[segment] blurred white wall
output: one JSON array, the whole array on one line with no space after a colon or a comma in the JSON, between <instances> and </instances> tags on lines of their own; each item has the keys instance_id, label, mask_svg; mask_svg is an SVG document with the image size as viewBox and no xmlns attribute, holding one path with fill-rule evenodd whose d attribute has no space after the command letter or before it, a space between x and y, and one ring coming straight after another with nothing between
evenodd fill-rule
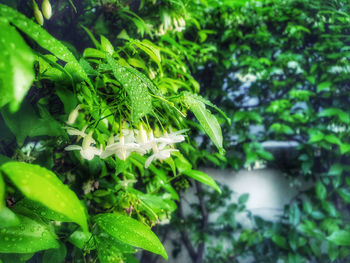
<instances>
[{"instance_id":1,"label":"blurred white wall","mask_svg":"<svg viewBox=\"0 0 350 263\"><path fill-rule=\"evenodd\" d=\"M240 194L249 193L249 199L247 203L247 209L251 211L254 215L257 215L267 220L273 221L278 219L282 215L284 206L289 203L291 199L297 195L299 191L312 187L312 184L304 181L289 179L279 171L271 169L242 170L238 172L231 170L221 170L209 168L202 168L201 170L209 175L218 182L228 185L235 193L233 196L232 201L236 201ZM159 261L163 263L189 263L191 262L186 250L184 248L179 256L175 259L171 258L172 244L168 239L165 245L165 247L169 255L169 261ZM237 220L244 226L249 228L252 224L243 213ZM190 203L196 201L193 190L189 190L185 195L185 199ZM185 205L184 208L184 214L189 213L191 209ZM181 240L180 235L172 234L171 238ZM215 215L211 215L210 219L215 221Z\"/></svg>"}]
</instances>

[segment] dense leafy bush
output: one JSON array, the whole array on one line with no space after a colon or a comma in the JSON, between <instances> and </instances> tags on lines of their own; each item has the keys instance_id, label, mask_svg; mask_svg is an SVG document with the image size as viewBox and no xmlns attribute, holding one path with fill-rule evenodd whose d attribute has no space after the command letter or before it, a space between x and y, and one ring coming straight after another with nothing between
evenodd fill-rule
<instances>
[{"instance_id":1,"label":"dense leafy bush","mask_svg":"<svg viewBox=\"0 0 350 263\"><path fill-rule=\"evenodd\" d=\"M0 216L1 220L0 257L5 263L10 260L21 261L89 262L98 260L102 262L135 262L135 248L144 249L168 258L165 249L150 227L169 219L180 197L174 187L178 182L193 178L220 191L214 180L207 175L195 169L183 154L196 151L190 130L201 128L210 137L219 151L223 153L221 128L215 116L208 110L207 106L224 114L214 105L198 94L199 86L192 76L188 65L184 61L186 53L192 50L177 42L177 34L181 34L188 22L169 6L161 12L165 20L160 26L157 20L145 21L125 5L111 2L105 5L91 1L82 1L75 7L72 2L55 3L52 12L50 3L46 0L39 7L34 0L32 6L17 2L19 9L26 13L33 12L37 23L7 5L0 4L1 41L0 90L3 95L0 100L1 112L1 147ZM84 33L90 38L89 42L83 40L76 48L53 37L42 26L59 20L57 16L68 13L67 9L77 13L72 20L81 22L78 34ZM146 1L140 12L151 13L159 6ZM64 32L72 21L66 21L55 26L57 36ZM199 123L185 121L189 110L193 113ZM92 26L83 20L94 21L92 17L103 19ZM103 29L97 30L99 26L109 28L106 36L102 35ZM181 150L175 148L175 144L185 141ZM90 29L99 32L99 41ZM85 47L91 41L95 48Z\"/></svg>"},{"instance_id":2,"label":"dense leafy bush","mask_svg":"<svg viewBox=\"0 0 350 263\"><path fill-rule=\"evenodd\" d=\"M17 1L4 1L0 6L0 112L0 222L0 259L4 262L66 262L123 262L135 262L135 247L147 250L167 258L167 254L151 227L175 219L172 224L182 233L192 233L183 237L193 262L236 262L239 256L251 256L258 262L348 262L350 230L347 226L347 208L350 201L349 162L349 38L349 3L337 0L317 1L286 0L282 1L228 1L210 0L194 1L149 0L133 1ZM238 204L228 204L229 191L223 187L223 194L212 178L197 169L202 164L239 169L262 160L283 170L297 182L299 178L313 181L315 187L297 196L285 210L284 218L274 224L256 219L254 230L245 230L235 222L233 215L243 210L247 196L243 196ZM180 208L177 219L172 216L181 203L181 192L192 184L196 187L199 203L193 207L194 214L183 224ZM282 160L265 149L261 143L268 140L292 141L297 144L294 155ZM208 214L227 204L218 226L208 222ZM217 237L231 241L229 248L213 242ZM198 181L214 188L215 193L207 193ZM145 252L140 261L150 262Z\"/></svg>"}]
</instances>

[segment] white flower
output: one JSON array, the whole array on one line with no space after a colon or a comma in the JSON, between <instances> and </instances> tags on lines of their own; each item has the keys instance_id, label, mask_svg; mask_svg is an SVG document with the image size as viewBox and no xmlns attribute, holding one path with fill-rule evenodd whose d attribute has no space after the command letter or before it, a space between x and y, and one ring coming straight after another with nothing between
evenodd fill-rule
<instances>
[{"instance_id":1,"label":"white flower","mask_svg":"<svg viewBox=\"0 0 350 263\"><path fill-rule=\"evenodd\" d=\"M79 113L80 105L77 105L77 106L69 115L68 119L66 123L69 125L73 125L77 118Z\"/></svg>"},{"instance_id":2,"label":"white flower","mask_svg":"<svg viewBox=\"0 0 350 263\"><path fill-rule=\"evenodd\" d=\"M155 159L163 160L169 158L171 154L171 152L178 151L177 149L163 149L165 150L161 150L155 153L148 158L145 163L145 168L148 168L152 161L157 160Z\"/></svg>"},{"instance_id":3,"label":"white flower","mask_svg":"<svg viewBox=\"0 0 350 263\"><path fill-rule=\"evenodd\" d=\"M187 131L189 130L187 129L183 129L178 131L169 133L169 134L165 132L164 136L159 138L158 139L160 143L159 148L161 149L165 148L166 145L171 145L173 148L173 144L181 142L185 140L185 136L181 134Z\"/></svg>"},{"instance_id":4,"label":"white flower","mask_svg":"<svg viewBox=\"0 0 350 263\"><path fill-rule=\"evenodd\" d=\"M92 137L93 131L90 131L84 138L82 144L82 146L78 145L70 145L66 147L65 148L66 151L79 150L82 157L83 158L88 160L92 160L95 155L99 156L102 152L102 149L98 149L95 147L90 145L96 142L94 140Z\"/></svg>"},{"instance_id":5,"label":"white flower","mask_svg":"<svg viewBox=\"0 0 350 263\"><path fill-rule=\"evenodd\" d=\"M137 137L136 135L136 139L135 137L137 143L142 144L146 144L148 142L148 138L146 130L144 130L142 123L140 126L140 130L135 130Z\"/></svg>"},{"instance_id":6,"label":"white flower","mask_svg":"<svg viewBox=\"0 0 350 263\"><path fill-rule=\"evenodd\" d=\"M86 135L85 131L87 127L88 126L84 126L82 130L81 131L77 129L70 127L63 127L63 129L66 129L68 134L74 136L80 136L84 138Z\"/></svg>"},{"instance_id":7,"label":"white flower","mask_svg":"<svg viewBox=\"0 0 350 263\"><path fill-rule=\"evenodd\" d=\"M102 153L100 157L103 159L108 157L111 155L116 154L118 158L122 160L126 160L132 152L137 152L143 154L147 152L144 149L139 146L141 145L131 142L125 142L125 138L123 134L122 133L119 137L119 142L111 144L106 146L105 150Z\"/></svg>"}]
</instances>

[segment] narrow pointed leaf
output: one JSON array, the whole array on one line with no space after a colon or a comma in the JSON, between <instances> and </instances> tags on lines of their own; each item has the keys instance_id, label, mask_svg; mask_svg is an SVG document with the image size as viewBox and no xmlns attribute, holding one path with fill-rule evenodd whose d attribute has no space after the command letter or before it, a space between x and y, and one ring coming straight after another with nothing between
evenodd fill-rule
<instances>
[{"instance_id":1,"label":"narrow pointed leaf","mask_svg":"<svg viewBox=\"0 0 350 263\"><path fill-rule=\"evenodd\" d=\"M0 20L0 30L1 34L0 49L0 107L4 106L5 104L10 103L11 112L18 110L20 104L30 87L34 78L34 54L14 27L10 26L6 21Z\"/></svg>"},{"instance_id":2,"label":"narrow pointed leaf","mask_svg":"<svg viewBox=\"0 0 350 263\"><path fill-rule=\"evenodd\" d=\"M350 246L350 232L348 231L343 230L339 230L334 232L328 237L327 236L327 240L341 246Z\"/></svg>"},{"instance_id":3,"label":"narrow pointed leaf","mask_svg":"<svg viewBox=\"0 0 350 263\"><path fill-rule=\"evenodd\" d=\"M45 225L38 222L28 217L21 215L17 215L20 219L21 223L17 226L10 227L6 228L2 228L0 232L0 253L30 253L48 249L53 248L58 248L59 246L56 235Z\"/></svg>"},{"instance_id":4,"label":"narrow pointed leaf","mask_svg":"<svg viewBox=\"0 0 350 263\"><path fill-rule=\"evenodd\" d=\"M196 100L200 101L209 106L213 108L219 112L226 120L229 125L231 125L231 120L221 109L205 98L197 94L194 94L189 92L185 92L184 95L185 96L189 96L196 99Z\"/></svg>"},{"instance_id":5,"label":"narrow pointed leaf","mask_svg":"<svg viewBox=\"0 0 350 263\"><path fill-rule=\"evenodd\" d=\"M127 67L123 66L116 61L109 55L107 53L107 61L111 68L114 76L122 85L126 91L130 99L132 108L131 112L132 122L137 122L140 118L149 113L152 109L151 97L148 92L148 82L144 82L142 78L139 77L139 74L134 74L136 72Z\"/></svg>"},{"instance_id":6,"label":"narrow pointed leaf","mask_svg":"<svg viewBox=\"0 0 350 263\"><path fill-rule=\"evenodd\" d=\"M48 170L37 165L17 162L8 162L0 167L1 172L6 175L19 190L28 198L34 201L36 201L44 205L54 211L59 213L68 218L72 221L80 225L84 231L88 231L87 220L84 209L74 192L61 182L55 174Z\"/></svg>"},{"instance_id":7,"label":"narrow pointed leaf","mask_svg":"<svg viewBox=\"0 0 350 263\"><path fill-rule=\"evenodd\" d=\"M22 14L13 9L6 5L0 3L0 16L5 18L15 26L30 37L35 41L43 48L49 51L56 56L62 60L66 62L70 62L74 65L76 72L82 79L89 80L86 74L72 53L68 49L68 48L59 41L53 37L45 30L41 26L37 24L33 21Z\"/></svg>"},{"instance_id":8,"label":"narrow pointed leaf","mask_svg":"<svg viewBox=\"0 0 350 263\"><path fill-rule=\"evenodd\" d=\"M200 182L208 185L215 189L215 190L221 194L221 190L220 189L214 180L209 176L203 172L196 170L187 170L182 173L189 177L190 177Z\"/></svg>"},{"instance_id":9,"label":"narrow pointed leaf","mask_svg":"<svg viewBox=\"0 0 350 263\"><path fill-rule=\"evenodd\" d=\"M190 93L185 93L184 95L184 99L185 103L189 106L190 109L194 114L197 119L200 123L204 130L211 139L218 149L221 150L222 148L223 139L222 134L221 128L215 116L210 113L206 108L204 103L197 98L197 97Z\"/></svg>"},{"instance_id":10,"label":"narrow pointed leaf","mask_svg":"<svg viewBox=\"0 0 350 263\"><path fill-rule=\"evenodd\" d=\"M101 229L108 234L116 239L129 245L141 248L160 255L166 259L168 258L167 254L162 244L159 240L157 236L151 231L151 229L140 222L130 217L117 213L111 214L100 214L94 217L94 220Z\"/></svg>"}]
</instances>

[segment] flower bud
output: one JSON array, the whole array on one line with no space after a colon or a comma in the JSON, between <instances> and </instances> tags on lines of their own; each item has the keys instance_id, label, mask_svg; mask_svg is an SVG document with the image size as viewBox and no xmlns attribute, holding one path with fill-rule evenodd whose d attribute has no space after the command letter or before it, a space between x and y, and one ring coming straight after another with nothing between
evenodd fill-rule
<instances>
[{"instance_id":1,"label":"flower bud","mask_svg":"<svg viewBox=\"0 0 350 263\"><path fill-rule=\"evenodd\" d=\"M90 147L91 144L94 143L94 139L92 138L93 130L91 130L84 138L82 144L82 148L84 149L88 149L86 148Z\"/></svg>"},{"instance_id":2,"label":"flower bud","mask_svg":"<svg viewBox=\"0 0 350 263\"><path fill-rule=\"evenodd\" d=\"M43 0L41 8L42 10L42 12L45 18L48 20L51 18L52 14L52 8L50 3L49 0Z\"/></svg>"},{"instance_id":3,"label":"flower bud","mask_svg":"<svg viewBox=\"0 0 350 263\"><path fill-rule=\"evenodd\" d=\"M39 25L43 26L44 23L44 19L42 14L38 7L38 6L33 0L34 15L36 20Z\"/></svg>"},{"instance_id":4,"label":"flower bud","mask_svg":"<svg viewBox=\"0 0 350 263\"><path fill-rule=\"evenodd\" d=\"M73 125L77 118L79 113L80 105L78 105L69 115L68 119L66 123L69 125Z\"/></svg>"}]
</instances>

